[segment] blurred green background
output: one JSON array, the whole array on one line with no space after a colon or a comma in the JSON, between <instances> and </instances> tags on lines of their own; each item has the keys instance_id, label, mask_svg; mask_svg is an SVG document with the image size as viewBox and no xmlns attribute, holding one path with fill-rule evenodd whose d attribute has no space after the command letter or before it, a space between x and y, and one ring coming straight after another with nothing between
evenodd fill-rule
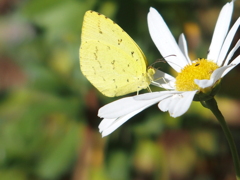
<instances>
[{"instance_id":1,"label":"blurred green background","mask_svg":"<svg viewBox=\"0 0 240 180\"><path fill-rule=\"evenodd\" d=\"M97 127L101 120L97 116L98 109L103 105L119 98L106 98L95 90L80 72L78 54L82 22L84 14L89 9L97 11L109 17L119 24L141 47L150 63L162 58L149 36L146 17L150 6L155 7L161 14L176 38L183 32L187 36L190 58L205 57L219 11L227 1L223 0L114 0L0 0L0 180L135 180L234 180L235 176L231 156L227 142L219 125L209 111L201 107L200 103L193 102L188 112L179 118L171 118L168 113L160 112L156 105L149 108L130 120L108 137L102 139ZM223 79L221 92L217 96L218 103L231 129L239 152L240 152L240 85L240 68L237 67ZM236 0L232 23L239 17L240 7L240 1ZM166 63L159 63L155 65L161 70L174 74ZM234 43L239 39L239 32L235 38Z\"/></svg>"}]
</instances>

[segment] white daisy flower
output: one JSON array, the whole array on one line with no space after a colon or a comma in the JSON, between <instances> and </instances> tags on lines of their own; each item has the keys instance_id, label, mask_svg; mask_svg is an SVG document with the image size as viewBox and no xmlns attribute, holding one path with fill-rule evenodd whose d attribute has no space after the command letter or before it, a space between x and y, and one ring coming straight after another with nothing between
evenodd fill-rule
<instances>
[{"instance_id":1,"label":"white daisy flower","mask_svg":"<svg viewBox=\"0 0 240 180\"><path fill-rule=\"evenodd\" d=\"M159 79L151 84L166 89L166 91L154 92L144 94L131 97L127 97L108 104L99 109L98 116L103 118L99 126L99 130L102 134L103 137L108 135L132 117L150 106L157 103L160 110L169 112L171 117L178 117L185 113L189 108L193 100L199 101L203 102L214 97L219 86L218 85L223 77L240 62L240 54L230 62L233 55L239 47L240 43L240 39L236 44L231 51L228 51L234 36L239 27L240 21L239 17L230 30L229 27L233 10L234 1L225 4L220 13L216 24L212 39L206 59L199 59L192 62L188 56L188 52L186 40L183 34L180 35L178 45L173 36L159 13L154 8L150 8L150 12L148 14L148 25L150 34L153 41L163 57L167 57L166 62L179 73L176 78L161 71L157 70L154 79Z\"/></svg>"}]
</instances>

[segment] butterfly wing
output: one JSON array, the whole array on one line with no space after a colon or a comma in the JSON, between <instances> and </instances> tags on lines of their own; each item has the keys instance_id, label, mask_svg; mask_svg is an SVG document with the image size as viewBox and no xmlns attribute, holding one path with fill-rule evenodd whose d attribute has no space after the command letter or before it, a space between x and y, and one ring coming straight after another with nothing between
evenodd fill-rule
<instances>
[{"instance_id":1,"label":"butterfly wing","mask_svg":"<svg viewBox=\"0 0 240 180\"><path fill-rule=\"evenodd\" d=\"M124 95L133 92L138 91L142 89L147 88L150 83L146 70L147 66L147 61L143 53L137 44L133 41L131 37L114 22L105 16L93 11L87 11L84 17L81 39L80 54L80 67L82 72L91 83L101 92L105 95L111 97Z\"/></svg>"}]
</instances>

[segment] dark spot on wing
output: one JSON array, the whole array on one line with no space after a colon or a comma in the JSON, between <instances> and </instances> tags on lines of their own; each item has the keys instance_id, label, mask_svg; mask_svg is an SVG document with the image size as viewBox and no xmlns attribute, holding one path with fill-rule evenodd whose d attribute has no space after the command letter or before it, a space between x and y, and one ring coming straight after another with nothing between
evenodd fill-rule
<instances>
[{"instance_id":1,"label":"dark spot on wing","mask_svg":"<svg viewBox=\"0 0 240 180\"><path fill-rule=\"evenodd\" d=\"M94 52L95 60L97 60L97 54L95 53Z\"/></svg>"},{"instance_id":2,"label":"dark spot on wing","mask_svg":"<svg viewBox=\"0 0 240 180\"><path fill-rule=\"evenodd\" d=\"M94 67L92 66L93 71L94 75L96 75L96 71Z\"/></svg>"},{"instance_id":3,"label":"dark spot on wing","mask_svg":"<svg viewBox=\"0 0 240 180\"><path fill-rule=\"evenodd\" d=\"M118 45L120 45L122 43L122 39L118 39Z\"/></svg>"},{"instance_id":4,"label":"dark spot on wing","mask_svg":"<svg viewBox=\"0 0 240 180\"><path fill-rule=\"evenodd\" d=\"M115 60L114 59L111 63L113 67L113 71L115 69L115 65L113 64L115 64Z\"/></svg>"},{"instance_id":5,"label":"dark spot on wing","mask_svg":"<svg viewBox=\"0 0 240 180\"><path fill-rule=\"evenodd\" d=\"M97 56L98 50L97 45L95 48L94 57L95 55L95 60L98 60Z\"/></svg>"},{"instance_id":6,"label":"dark spot on wing","mask_svg":"<svg viewBox=\"0 0 240 180\"><path fill-rule=\"evenodd\" d=\"M101 28L100 20L98 20L98 30L100 34L103 34L103 32ZM99 13L98 13L98 15L103 15Z\"/></svg>"},{"instance_id":7,"label":"dark spot on wing","mask_svg":"<svg viewBox=\"0 0 240 180\"><path fill-rule=\"evenodd\" d=\"M134 54L134 51L131 52L132 58Z\"/></svg>"}]
</instances>

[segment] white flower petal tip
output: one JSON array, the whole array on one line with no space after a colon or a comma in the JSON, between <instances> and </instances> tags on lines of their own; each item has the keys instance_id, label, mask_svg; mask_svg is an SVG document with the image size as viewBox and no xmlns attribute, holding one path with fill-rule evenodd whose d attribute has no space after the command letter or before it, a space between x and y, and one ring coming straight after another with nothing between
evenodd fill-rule
<instances>
[{"instance_id":1,"label":"white flower petal tip","mask_svg":"<svg viewBox=\"0 0 240 180\"><path fill-rule=\"evenodd\" d=\"M216 62L218 61L219 55L221 51L222 46L228 31L230 24L232 14L233 10L234 1L229 2L231 3L226 3L221 10L215 27L211 43L209 49L207 59L210 59L215 61Z\"/></svg>"},{"instance_id":2,"label":"white flower petal tip","mask_svg":"<svg viewBox=\"0 0 240 180\"><path fill-rule=\"evenodd\" d=\"M197 91L188 91L184 92L179 92L175 94L172 95L172 96L165 99L161 101L158 105L159 109L163 111L169 111L170 116L174 117L178 117L185 113L189 108L194 97Z\"/></svg>"},{"instance_id":3,"label":"white flower petal tip","mask_svg":"<svg viewBox=\"0 0 240 180\"><path fill-rule=\"evenodd\" d=\"M98 128L99 128L99 132L102 133L104 129L108 128L116 119L103 119L99 125Z\"/></svg>"}]
</instances>

